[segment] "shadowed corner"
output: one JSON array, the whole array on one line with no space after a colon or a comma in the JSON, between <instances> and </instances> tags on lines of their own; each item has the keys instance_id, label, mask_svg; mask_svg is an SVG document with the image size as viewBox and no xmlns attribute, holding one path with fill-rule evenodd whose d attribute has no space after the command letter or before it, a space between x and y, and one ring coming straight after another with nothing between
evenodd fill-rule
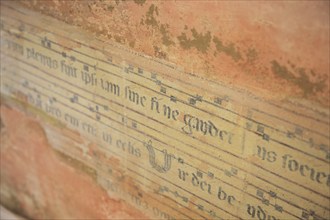
<instances>
[{"instance_id":1,"label":"shadowed corner","mask_svg":"<svg viewBox=\"0 0 330 220\"><path fill-rule=\"evenodd\" d=\"M5 207L1 206L0 207L0 219L3 220L26 220L28 219L19 216L6 209Z\"/></svg>"}]
</instances>

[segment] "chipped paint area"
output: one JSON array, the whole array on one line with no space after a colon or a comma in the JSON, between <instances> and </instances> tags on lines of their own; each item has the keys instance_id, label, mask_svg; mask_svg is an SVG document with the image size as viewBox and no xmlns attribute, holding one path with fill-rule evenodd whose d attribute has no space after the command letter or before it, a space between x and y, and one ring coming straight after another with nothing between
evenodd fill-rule
<instances>
[{"instance_id":1,"label":"chipped paint area","mask_svg":"<svg viewBox=\"0 0 330 220\"><path fill-rule=\"evenodd\" d=\"M39 121L20 112L18 109L1 104L1 121L2 125L1 132L1 179L0 183L1 187L1 203L8 208L16 213L28 218L49 219L61 219L64 215L66 218L79 219L128 219L137 218L146 219L145 215L131 206L120 200L111 198L106 191L96 184L95 185L96 175L95 171L91 168L71 157L62 153L55 151L50 143L44 127ZM26 133L27 129L29 131L27 136Z\"/></svg>"},{"instance_id":2,"label":"chipped paint area","mask_svg":"<svg viewBox=\"0 0 330 220\"><path fill-rule=\"evenodd\" d=\"M320 101L327 87L327 75L318 74L323 65L316 67L296 58L283 37L280 45L276 43L276 35L281 28L280 19L268 30L271 37L265 38L266 24L262 25L262 32L248 33L242 26L253 30L248 16L241 12L242 8L223 3L187 4L181 2L176 9L173 2L127 1L106 1L74 2L77 8L70 10L70 2L66 7L71 14L85 7L86 23L82 26L94 34L32 11L4 3L1 32L9 48L2 52L7 65L1 69L4 76L4 100L0 122L2 140L1 153L5 155L1 185L6 190L2 193L6 206L33 218L87 217L98 218L136 218L144 216L123 201L142 211L145 215L169 219L198 218L208 219L210 214L226 219L250 219L249 207L253 204L267 205L255 200L260 191L275 190L285 204L281 209L288 212L271 214L275 219L298 217L308 209L321 216L329 216L325 205L330 177L327 170L327 162L330 158L328 140L329 129L326 110L310 104L310 99ZM47 67L37 59L29 59L31 47L43 56L62 63L64 58L72 60L69 69ZM305 175L298 166L292 167L293 162L286 162L288 155L310 168L311 175ZM222 190L237 202L237 206L220 203ZM300 101L289 107L291 99L284 102L263 100L260 96L272 99L287 99L296 97ZM44 5L62 7L65 1L53 1ZM221 9L225 13L217 20L210 16ZM182 17L189 11L198 11L200 16ZM33 36L33 28L43 29L40 35ZM8 45L17 45L24 50L12 50ZM266 158L267 151L279 158ZM171 67L162 66L164 61L171 61ZM173 18L169 19L171 10L174 10ZM213 206L223 207L215 212ZM224 181L229 189L222 189ZM24 22L13 22L15 17ZM96 79L87 82L87 76ZM301 107L301 101L306 101L306 105ZM27 56L21 53L27 48ZM185 74L180 68L185 67Z\"/></svg>"},{"instance_id":3,"label":"chipped paint area","mask_svg":"<svg viewBox=\"0 0 330 220\"><path fill-rule=\"evenodd\" d=\"M272 61L272 70L274 74L283 79L296 85L303 91L304 97L311 96L323 91L325 89L326 85L326 80L329 78L325 75L321 76L317 76L313 70L309 70L311 74L308 74L304 68L298 68L293 65L295 64L291 64L291 72L287 67L283 65L283 66L276 61L274 61L276 60ZM314 77L315 79L313 81L308 77L309 75Z\"/></svg>"},{"instance_id":4,"label":"chipped paint area","mask_svg":"<svg viewBox=\"0 0 330 220\"><path fill-rule=\"evenodd\" d=\"M202 4L198 1L151 1L141 0L127 1L123 0L109 1L81 1L77 0L69 1L21 1L24 5L67 22L91 31L104 40L112 40L125 45L139 52L169 61L183 67L188 72L219 81L260 94L260 90L266 98L276 99L289 98L302 98L315 101L324 106L329 106L329 2L245 2L209 1ZM299 73L293 77L279 73L274 61L282 67L289 61L300 70L289 71Z\"/></svg>"}]
</instances>

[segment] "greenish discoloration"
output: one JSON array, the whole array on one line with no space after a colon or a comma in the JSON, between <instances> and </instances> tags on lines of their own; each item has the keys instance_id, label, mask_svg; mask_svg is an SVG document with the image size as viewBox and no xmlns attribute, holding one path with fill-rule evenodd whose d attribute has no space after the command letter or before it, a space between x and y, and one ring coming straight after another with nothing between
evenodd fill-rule
<instances>
[{"instance_id":1,"label":"greenish discoloration","mask_svg":"<svg viewBox=\"0 0 330 220\"><path fill-rule=\"evenodd\" d=\"M158 27L158 23L155 17L155 15L159 16L158 7L153 4L149 7L149 8L146 14L146 18L144 22L144 23L153 27Z\"/></svg>"},{"instance_id":2,"label":"greenish discoloration","mask_svg":"<svg viewBox=\"0 0 330 220\"><path fill-rule=\"evenodd\" d=\"M174 41L171 40L170 35L168 31L169 25L167 24L161 24L160 27L160 31L162 35L162 43L167 46L173 45L175 44Z\"/></svg>"},{"instance_id":3,"label":"greenish discoloration","mask_svg":"<svg viewBox=\"0 0 330 220\"><path fill-rule=\"evenodd\" d=\"M211 38L211 34L208 30L208 32L204 34L200 33L197 32L195 28L194 28L192 29L191 30L193 39L188 38L186 34L187 33L182 33L179 37L178 35L178 39L182 48L186 49L195 48L199 51L205 53L206 53L210 45Z\"/></svg>"},{"instance_id":4,"label":"greenish discoloration","mask_svg":"<svg viewBox=\"0 0 330 220\"><path fill-rule=\"evenodd\" d=\"M135 3L141 6L147 1L145 0L134 0L134 4Z\"/></svg>"},{"instance_id":5,"label":"greenish discoloration","mask_svg":"<svg viewBox=\"0 0 330 220\"><path fill-rule=\"evenodd\" d=\"M114 6L112 5L108 5L107 8L111 13L114 9Z\"/></svg>"},{"instance_id":6,"label":"greenish discoloration","mask_svg":"<svg viewBox=\"0 0 330 220\"><path fill-rule=\"evenodd\" d=\"M290 60L287 61L287 62L289 66L293 69L297 68L296 67L296 65L290 62Z\"/></svg>"},{"instance_id":7,"label":"greenish discoloration","mask_svg":"<svg viewBox=\"0 0 330 220\"><path fill-rule=\"evenodd\" d=\"M323 76L322 78L317 80L317 82L311 82L304 68L293 68L293 72L289 70L286 66L282 65L281 65L275 60L271 61L272 67L272 71L275 75L284 79L298 86L303 92L304 97L307 97L308 95L312 95L318 92L322 92L326 86L325 83L327 76ZM315 74L313 70L310 70L311 75Z\"/></svg>"},{"instance_id":8,"label":"greenish discoloration","mask_svg":"<svg viewBox=\"0 0 330 220\"><path fill-rule=\"evenodd\" d=\"M2 123L2 118L0 116L0 132L1 132L3 128L4 130L5 126L3 122Z\"/></svg>"},{"instance_id":9,"label":"greenish discoloration","mask_svg":"<svg viewBox=\"0 0 330 220\"><path fill-rule=\"evenodd\" d=\"M166 59L167 59L167 54L163 51L160 50L162 49L158 48L160 47L154 46L154 53L157 58Z\"/></svg>"},{"instance_id":10,"label":"greenish discoloration","mask_svg":"<svg viewBox=\"0 0 330 220\"><path fill-rule=\"evenodd\" d=\"M175 43L171 38L170 34L168 30L169 26L168 24L161 24L158 20L157 22L156 16L160 16L159 15L158 7L153 4L152 4L147 11L145 19L141 19L140 24L142 25L146 24L146 25L150 26L156 30L160 31L162 43L166 46L174 45Z\"/></svg>"},{"instance_id":11,"label":"greenish discoloration","mask_svg":"<svg viewBox=\"0 0 330 220\"><path fill-rule=\"evenodd\" d=\"M135 41L130 41L129 44L130 47L134 48L135 44Z\"/></svg>"},{"instance_id":12,"label":"greenish discoloration","mask_svg":"<svg viewBox=\"0 0 330 220\"><path fill-rule=\"evenodd\" d=\"M249 48L246 53L247 61L248 63L252 63L257 59L258 55L257 51L253 48Z\"/></svg>"},{"instance_id":13,"label":"greenish discoloration","mask_svg":"<svg viewBox=\"0 0 330 220\"><path fill-rule=\"evenodd\" d=\"M238 49L236 49L234 43L229 43L231 44L226 45L217 37L213 37L213 42L215 43L217 51L219 52L223 52L227 55L233 58L234 61L236 62L242 59L242 57Z\"/></svg>"},{"instance_id":14,"label":"greenish discoloration","mask_svg":"<svg viewBox=\"0 0 330 220\"><path fill-rule=\"evenodd\" d=\"M85 173L89 176L95 181L97 181L97 171L94 169L88 166L80 161L65 154L64 153L54 149L55 154L63 161L72 167L73 167L76 169Z\"/></svg>"},{"instance_id":15,"label":"greenish discoloration","mask_svg":"<svg viewBox=\"0 0 330 220\"><path fill-rule=\"evenodd\" d=\"M126 40L122 39L122 37L118 35L115 35L114 38L116 42L120 43L124 43L125 41Z\"/></svg>"}]
</instances>

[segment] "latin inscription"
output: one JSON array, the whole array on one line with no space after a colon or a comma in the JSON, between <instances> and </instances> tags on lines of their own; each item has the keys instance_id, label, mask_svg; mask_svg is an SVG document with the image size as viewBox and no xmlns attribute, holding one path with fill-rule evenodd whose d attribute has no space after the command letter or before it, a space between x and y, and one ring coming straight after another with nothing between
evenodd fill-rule
<instances>
[{"instance_id":1,"label":"latin inscription","mask_svg":"<svg viewBox=\"0 0 330 220\"><path fill-rule=\"evenodd\" d=\"M17 65L2 67L0 76L5 76L1 92L22 101L26 99L29 104L84 135L97 144L101 151L119 158L122 163L128 166L123 168L129 174L115 177L113 169L109 174L99 173L99 183L108 191L119 195L127 201L161 219L199 218L204 219L246 219L273 220L289 218L294 220L312 216L316 219L329 215L329 209L323 205L329 195L320 193L317 189L311 192L313 196L306 196L309 191L308 185L303 185L306 189L306 193L286 190L282 183L286 181L292 189L295 180L292 175L327 188L330 184L330 175L324 168L322 159L315 165L309 157L320 155L298 154L290 148L298 148L292 143L284 143L293 147L280 151L274 147L274 143L278 138L277 133L267 134L264 129L245 116L238 115L233 119L223 112L235 109L216 109L206 98L195 94L172 92L179 84L168 82L154 73L140 67L115 64L115 58L108 59L101 65L95 65L101 58L92 58L84 53L80 55L73 51L66 51L50 36L41 38L29 33L25 36L20 29L16 33L6 31L8 24L1 20L2 39L1 44L2 56ZM150 188L152 192L150 196L159 201L152 203L144 198L150 195L123 189L121 179L135 178L146 190ZM112 168L103 163L100 156L95 157L95 167L100 170ZM179 205L180 209L162 204L160 195ZM244 146L253 146L252 154L245 154ZM278 195L271 190L269 198L263 197L270 189L279 191ZM222 101L216 101L217 106L222 106ZM273 178L263 178L264 173ZM225 95L227 104L231 100ZM253 136L253 140L246 138ZM187 209L181 212L182 207Z\"/></svg>"}]
</instances>

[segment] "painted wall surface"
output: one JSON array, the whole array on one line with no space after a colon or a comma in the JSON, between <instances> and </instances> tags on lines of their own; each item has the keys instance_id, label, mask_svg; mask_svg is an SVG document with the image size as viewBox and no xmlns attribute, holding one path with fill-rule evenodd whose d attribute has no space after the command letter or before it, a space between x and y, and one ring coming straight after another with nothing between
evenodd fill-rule
<instances>
[{"instance_id":1,"label":"painted wall surface","mask_svg":"<svg viewBox=\"0 0 330 220\"><path fill-rule=\"evenodd\" d=\"M149 1L142 0L90 1L36 0L32 1L1 1L1 205L28 218L55 219L255 219L263 220L292 219L330 219L329 68L329 1L306 2L286 1Z\"/></svg>"}]
</instances>

